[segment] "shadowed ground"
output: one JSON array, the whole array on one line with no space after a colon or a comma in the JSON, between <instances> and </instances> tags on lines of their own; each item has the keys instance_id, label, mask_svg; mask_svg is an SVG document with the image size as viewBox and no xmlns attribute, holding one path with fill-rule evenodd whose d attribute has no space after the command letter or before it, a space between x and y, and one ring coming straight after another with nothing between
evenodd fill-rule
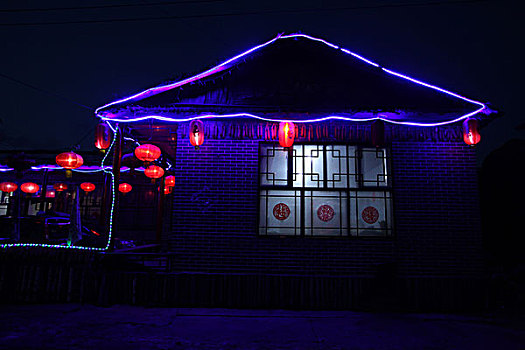
<instances>
[{"instance_id":1,"label":"shadowed ground","mask_svg":"<svg viewBox=\"0 0 525 350\"><path fill-rule=\"evenodd\" d=\"M371 313L343 311L305 311L151 308L127 306L98 307L89 305L62 304L58 305L38 305L0 306L2 325L0 332L0 348L13 349L45 348L50 349L193 349L197 348L214 349L404 349L525 349L525 329L522 322L504 323L478 317L432 314Z\"/></svg>"}]
</instances>

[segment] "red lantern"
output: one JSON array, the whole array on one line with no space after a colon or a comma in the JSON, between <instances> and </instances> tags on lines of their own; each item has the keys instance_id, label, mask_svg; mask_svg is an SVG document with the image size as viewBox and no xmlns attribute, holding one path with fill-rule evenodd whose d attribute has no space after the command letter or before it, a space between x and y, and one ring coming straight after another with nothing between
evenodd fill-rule
<instances>
[{"instance_id":1,"label":"red lantern","mask_svg":"<svg viewBox=\"0 0 525 350\"><path fill-rule=\"evenodd\" d=\"M168 175L170 176L166 176L165 181L165 186L170 187L176 186L175 185L175 177L172 175Z\"/></svg>"},{"instance_id":2,"label":"red lantern","mask_svg":"<svg viewBox=\"0 0 525 350\"><path fill-rule=\"evenodd\" d=\"M172 193L172 191L173 187L171 186L165 186L164 189L164 194L166 195ZM160 190L160 185L158 188L159 192Z\"/></svg>"},{"instance_id":3,"label":"red lantern","mask_svg":"<svg viewBox=\"0 0 525 350\"><path fill-rule=\"evenodd\" d=\"M150 165L150 166L146 168L144 172L147 177L154 179L161 178L164 174L164 169L158 166L154 165Z\"/></svg>"},{"instance_id":4,"label":"red lantern","mask_svg":"<svg viewBox=\"0 0 525 350\"><path fill-rule=\"evenodd\" d=\"M132 186L130 184L126 183L123 183L119 184L119 191L125 194L125 193L129 193L132 189Z\"/></svg>"},{"instance_id":5,"label":"red lantern","mask_svg":"<svg viewBox=\"0 0 525 350\"><path fill-rule=\"evenodd\" d=\"M282 147L289 147L293 146L293 144L295 136L295 127L293 123L291 122L283 122L279 123L279 129L278 134L279 138L279 142Z\"/></svg>"},{"instance_id":6,"label":"red lantern","mask_svg":"<svg viewBox=\"0 0 525 350\"><path fill-rule=\"evenodd\" d=\"M195 148L197 151L202 144L203 144L204 138L204 129L203 122L199 120L193 120L190 124L189 130L189 134L190 142Z\"/></svg>"},{"instance_id":7,"label":"red lantern","mask_svg":"<svg viewBox=\"0 0 525 350\"><path fill-rule=\"evenodd\" d=\"M56 156L56 163L60 166L66 169L75 169L79 167L83 164L83 159L80 155L73 152L65 152Z\"/></svg>"},{"instance_id":8,"label":"red lantern","mask_svg":"<svg viewBox=\"0 0 525 350\"><path fill-rule=\"evenodd\" d=\"M55 191L51 190L52 191L47 191L46 194L46 198L55 198L55 193L56 195Z\"/></svg>"},{"instance_id":9,"label":"red lantern","mask_svg":"<svg viewBox=\"0 0 525 350\"><path fill-rule=\"evenodd\" d=\"M464 142L468 145L472 146L480 142L481 137L479 131L479 122L477 119L473 118L467 118L463 123L463 136Z\"/></svg>"},{"instance_id":10,"label":"red lantern","mask_svg":"<svg viewBox=\"0 0 525 350\"><path fill-rule=\"evenodd\" d=\"M0 183L0 191L7 192L7 193L14 192L18 187L18 185L14 183L10 182L4 182Z\"/></svg>"},{"instance_id":11,"label":"red lantern","mask_svg":"<svg viewBox=\"0 0 525 350\"><path fill-rule=\"evenodd\" d=\"M91 192L95 190L96 186L92 183L88 182L83 182L85 183L81 183L80 188L86 192Z\"/></svg>"},{"instance_id":12,"label":"red lantern","mask_svg":"<svg viewBox=\"0 0 525 350\"><path fill-rule=\"evenodd\" d=\"M53 187L56 191L60 192L66 190L67 190L68 186L66 184L62 183L55 183Z\"/></svg>"},{"instance_id":13,"label":"red lantern","mask_svg":"<svg viewBox=\"0 0 525 350\"><path fill-rule=\"evenodd\" d=\"M26 183L23 183L20 187L21 189L24 193L33 194L39 191L40 187L37 184L30 182Z\"/></svg>"},{"instance_id":14,"label":"red lantern","mask_svg":"<svg viewBox=\"0 0 525 350\"><path fill-rule=\"evenodd\" d=\"M111 142L110 137L110 131L108 125L105 123L100 123L96 126L95 133L95 146L99 149L103 150L108 148L109 147Z\"/></svg>"},{"instance_id":15,"label":"red lantern","mask_svg":"<svg viewBox=\"0 0 525 350\"><path fill-rule=\"evenodd\" d=\"M150 144L142 144L144 145L138 146L135 150L135 154L137 158L141 160L141 161L150 162L154 161L160 157L161 153L161 152L160 148L154 145Z\"/></svg>"}]
</instances>

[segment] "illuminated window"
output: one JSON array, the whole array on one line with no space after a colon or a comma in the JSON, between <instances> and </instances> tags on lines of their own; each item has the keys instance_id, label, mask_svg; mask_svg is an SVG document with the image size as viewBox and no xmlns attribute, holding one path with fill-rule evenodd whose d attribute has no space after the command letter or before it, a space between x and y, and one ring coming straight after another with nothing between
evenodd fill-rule
<instances>
[{"instance_id":1,"label":"illuminated window","mask_svg":"<svg viewBox=\"0 0 525 350\"><path fill-rule=\"evenodd\" d=\"M297 144L288 150L276 144L264 143L260 145L259 160L260 197L259 202L259 235L322 236L352 236L359 237L392 236L392 219L391 176L389 166L389 151L384 148L375 148L350 145Z\"/></svg>"}]
</instances>

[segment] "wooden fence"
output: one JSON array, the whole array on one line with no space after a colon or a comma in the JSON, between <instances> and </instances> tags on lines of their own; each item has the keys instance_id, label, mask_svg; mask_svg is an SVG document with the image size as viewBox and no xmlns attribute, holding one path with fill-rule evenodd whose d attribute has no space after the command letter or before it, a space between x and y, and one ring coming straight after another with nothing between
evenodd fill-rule
<instances>
[{"instance_id":1,"label":"wooden fence","mask_svg":"<svg viewBox=\"0 0 525 350\"><path fill-rule=\"evenodd\" d=\"M111 254L34 248L30 249L11 249L0 252L0 303L59 303L66 302L89 303L100 305L123 304L184 307L273 308L300 309L345 309L435 311L479 311L487 307L487 281L482 279L448 278L382 278L347 276L240 274L187 273L171 271L171 262L176 256L169 254Z\"/></svg>"}]
</instances>

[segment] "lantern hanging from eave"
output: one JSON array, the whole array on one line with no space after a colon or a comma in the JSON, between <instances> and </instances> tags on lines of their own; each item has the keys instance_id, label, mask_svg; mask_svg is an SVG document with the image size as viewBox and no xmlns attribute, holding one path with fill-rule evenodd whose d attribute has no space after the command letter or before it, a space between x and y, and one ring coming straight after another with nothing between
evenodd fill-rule
<instances>
[{"instance_id":1,"label":"lantern hanging from eave","mask_svg":"<svg viewBox=\"0 0 525 350\"><path fill-rule=\"evenodd\" d=\"M199 120L193 120L190 124L189 131L189 135L190 143L194 146L197 151L202 144L203 144L204 140L204 129L203 122Z\"/></svg>"},{"instance_id":2,"label":"lantern hanging from eave","mask_svg":"<svg viewBox=\"0 0 525 350\"><path fill-rule=\"evenodd\" d=\"M481 137L479 131L479 122L477 119L473 118L467 118L463 123L463 136L464 142L468 145L473 146L480 142Z\"/></svg>"},{"instance_id":3,"label":"lantern hanging from eave","mask_svg":"<svg viewBox=\"0 0 525 350\"><path fill-rule=\"evenodd\" d=\"M119 185L119 190L120 192L125 194L130 192L132 190L132 186L128 183L122 183L120 184Z\"/></svg>"},{"instance_id":4,"label":"lantern hanging from eave","mask_svg":"<svg viewBox=\"0 0 525 350\"><path fill-rule=\"evenodd\" d=\"M95 145L98 149L103 150L107 149L110 145L111 143L110 134L110 130L107 124L105 123L100 123L96 126L95 133Z\"/></svg>"},{"instance_id":5,"label":"lantern hanging from eave","mask_svg":"<svg viewBox=\"0 0 525 350\"><path fill-rule=\"evenodd\" d=\"M56 163L60 166L66 169L75 169L83 165L83 160L82 156L73 152L65 152L56 156Z\"/></svg>"},{"instance_id":6,"label":"lantern hanging from eave","mask_svg":"<svg viewBox=\"0 0 525 350\"><path fill-rule=\"evenodd\" d=\"M165 184L167 187L171 187L175 186L175 176L171 175L167 176L166 176L165 180Z\"/></svg>"},{"instance_id":7,"label":"lantern hanging from eave","mask_svg":"<svg viewBox=\"0 0 525 350\"><path fill-rule=\"evenodd\" d=\"M171 186L164 186L164 194L166 195L172 193L172 191L173 187ZM159 192L160 190L160 185L158 188Z\"/></svg>"},{"instance_id":8,"label":"lantern hanging from eave","mask_svg":"<svg viewBox=\"0 0 525 350\"><path fill-rule=\"evenodd\" d=\"M9 193L16 191L16 190L18 187L18 185L14 183L10 182L3 182L1 183L0 184L0 191L6 192Z\"/></svg>"},{"instance_id":9,"label":"lantern hanging from eave","mask_svg":"<svg viewBox=\"0 0 525 350\"><path fill-rule=\"evenodd\" d=\"M294 141L295 137L295 127L293 123L291 122L280 122L279 125L278 138L279 136L279 144L283 147L289 147L293 146Z\"/></svg>"},{"instance_id":10,"label":"lantern hanging from eave","mask_svg":"<svg viewBox=\"0 0 525 350\"><path fill-rule=\"evenodd\" d=\"M85 182L80 184L81 189L88 193L94 191L96 187L93 183L87 182Z\"/></svg>"},{"instance_id":11,"label":"lantern hanging from eave","mask_svg":"<svg viewBox=\"0 0 525 350\"><path fill-rule=\"evenodd\" d=\"M40 187L36 184L31 182L26 182L28 183L23 183L20 187L21 189L24 193L33 194L39 191Z\"/></svg>"},{"instance_id":12,"label":"lantern hanging from eave","mask_svg":"<svg viewBox=\"0 0 525 350\"><path fill-rule=\"evenodd\" d=\"M67 190L68 186L66 184L62 183L55 183L53 186L53 187L57 192L61 192L62 191Z\"/></svg>"},{"instance_id":13,"label":"lantern hanging from eave","mask_svg":"<svg viewBox=\"0 0 525 350\"><path fill-rule=\"evenodd\" d=\"M142 161L147 162L152 162L159 158L161 156L161 152L160 148L154 145L150 144L144 144L135 148L135 153L136 157Z\"/></svg>"},{"instance_id":14,"label":"lantern hanging from eave","mask_svg":"<svg viewBox=\"0 0 525 350\"><path fill-rule=\"evenodd\" d=\"M159 166L155 165L151 165L145 169L144 172L147 177L154 179L161 178L164 174L164 169Z\"/></svg>"},{"instance_id":15,"label":"lantern hanging from eave","mask_svg":"<svg viewBox=\"0 0 525 350\"><path fill-rule=\"evenodd\" d=\"M51 191L47 191L46 194L46 198L55 198L55 196L56 192L53 190L49 190Z\"/></svg>"}]
</instances>

